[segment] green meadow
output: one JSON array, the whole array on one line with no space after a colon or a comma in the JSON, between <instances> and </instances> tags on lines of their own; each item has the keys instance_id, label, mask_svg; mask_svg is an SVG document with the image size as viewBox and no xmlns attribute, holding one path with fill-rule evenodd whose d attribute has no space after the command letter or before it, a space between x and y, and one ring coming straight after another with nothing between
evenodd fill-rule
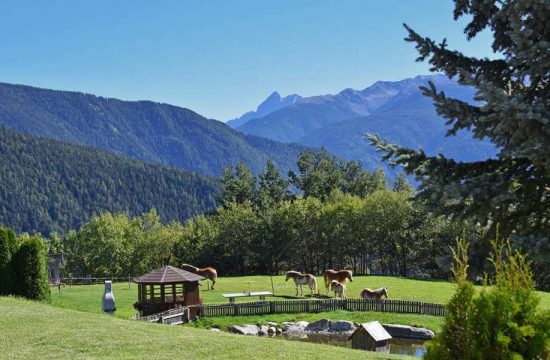
<instances>
[{"instance_id":1,"label":"green meadow","mask_svg":"<svg viewBox=\"0 0 550 360\"><path fill-rule=\"evenodd\" d=\"M443 323L443 318L434 316L410 314L399 314L370 312L366 313L356 312L337 311L315 314L280 314L261 316L215 317L202 319L191 326L207 328L212 327L224 328L231 324L261 323L267 321L312 321L322 318L340 319L361 322L375 320L383 322L427 327L437 332ZM358 297L361 290L365 287L375 288L387 286L390 299L419 301L444 304L449 300L454 291L454 284L445 281L419 280L393 277L375 276L355 276L353 282L347 284L348 288L347 297ZM101 314L100 304L103 291L103 284L91 285L65 286L58 292L57 288L52 288L52 305L63 308ZM228 303L222 294L249 291L260 291L265 290L272 291L271 276L247 276L243 277L220 277L214 290L208 290L204 281L200 294L206 304ZM117 311L115 316L124 319L131 319L136 312L132 307L137 299L137 286L132 283L125 282L113 284L113 290L116 300ZM301 296L295 297L296 291L292 279L285 283L285 276L273 276L273 285L275 296L267 299L280 300L302 298ZM550 293L539 292L542 308L550 309ZM318 277L320 295L325 296L324 285L321 277ZM308 288L304 288L304 297L309 298L311 293ZM258 298L239 298L240 302L256 300Z\"/></svg>"}]
</instances>

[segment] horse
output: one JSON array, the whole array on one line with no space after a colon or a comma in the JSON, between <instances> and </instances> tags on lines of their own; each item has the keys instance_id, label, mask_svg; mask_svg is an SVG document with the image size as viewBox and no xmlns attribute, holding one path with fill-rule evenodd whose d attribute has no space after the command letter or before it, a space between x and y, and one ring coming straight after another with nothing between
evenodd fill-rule
<instances>
[{"instance_id":1,"label":"horse","mask_svg":"<svg viewBox=\"0 0 550 360\"><path fill-rule=\"evenodd\" d=\"M351 282L353 281L352 272L353 271L348 270L344 270L338 271L330 269L329 269L324 272L324 281L327 295L329 291L329 287L332 280L335 280L340 283L344 284L347 278Z\"/></svg>"},{"instance_id":2,"label":"horse","mask_svg":"<svg viewBox=\"0 0 550 360\"><path fill-rule=\"evenodd\" d=\"M315 277L311 274L307 274L300 273L296 271L289 271L286 273L286 277L285 281L287 281L291 278L293 279L296 286L296 296L298 296L298 286L300 286L301 294L303 297L303 285L308 285L311 291L311 296L317 289L317 282Z\"/></svg>"},{"instance_id":3,"label":"horse","mask_svg":"<svg viewBox=\"0 0 550 360\"><path fill-rule=\"evenodd\" d=\"M214 286L216 282L217 278L217 272L214 268L210 267L202 268L198 268L192 265L186 264L182 264L180 269L186 270L204 277L212 282L211 286L209 286L209 290L214 290Z\"/></svg>"},{"instance_id":4,"label":"horse","mask_svg":"<svg viewBox=\"0 0 550 360\"><path fill-rule=\"evenodd\" d=\"M374 290L367 288L363 289L360 294L360 297L364 299L369 299L380 300L384 295L387 299L388 297L388 292L386 287L385 287Z\"/></svg>"},{"instance_id":5,"label":"horse","mask_svg":"<svg viewBox=\"0 0 550 360\"><path fill-rule=\"evenodd\" d=\"M345 298L346 296L346 285L337 281L338 280L332 280L330 283L330 287L333 292L334 290L335 297Z\"/></svg>"}]
</instances>

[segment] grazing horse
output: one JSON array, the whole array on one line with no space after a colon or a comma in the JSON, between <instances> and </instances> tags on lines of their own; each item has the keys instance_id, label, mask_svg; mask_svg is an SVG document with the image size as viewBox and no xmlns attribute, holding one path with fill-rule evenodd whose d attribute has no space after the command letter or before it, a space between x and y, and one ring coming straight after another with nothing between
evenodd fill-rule
<instances>
[{"instance_id":1,"label":"grazing horse","mask_svg":"<svg viewBox=\"0 0 550 360\"><path fill-rule=\"evenodd\" d=\"M308 274L300 273L296 271L289 271L286 273L286 277L285 281L287 281L291 278L293 279L296 286L296 296L298 296L298 285L301 291L301 295L303 296L303 285L308 285L311 291L311 296L317 289L317 283L316 279L312 274Z\"/></svg>"},{"instance_id":2,"label":"grazing horse","mask_svg":"<svg viewBox=\"0 0 550 360\"><path fill-rule=\"evenodd\" d=\"M360 294L360 297L364 299L369 299L380 300L384 295L387 299L388 297L388 292L386 287L385 287L374 290L367 288L363 289Z\"/></svg>"},{"instance_id":3,"label":"grazing horse","mask_svg":"<svg viewBox=\"0 0 550 360\"><path fill-rule=\"evenodd\" d=\"M334 290L335 297L345 298L346 296L346 285L335 280L332 280L330 283L330 287L333 292Z\"/></svg>"},{"instance_id":4,"label":"grazing horse","mask_svg":"<svg viewBox=\"0 0 550 360\"><path fill-rule=\"evenodd\" d=\"M346 279L349 279L350 282L353 282L352 271L348 270L344 270L338 271L330 269L329 269L324 272L324 281L326 290L326 294L328 294L330 285L332 280L336 280L338 282L342 284L345 284Z\"/></svg>"},{"instance_id":5,"label":"grazing horse","mask_svg":"<svg viewBox=\"0 0 550 360\"><path fill-rule=\"evenodd\" d=\"M187 264L182 264L180 269L186 270L191 272L202 276L206 279L211 281L213 283L209 287L210 290L214 290L214 286L216 282L217 278L217 272L214 268L210 267L202 268L198 268L194 266Z\"/></svg>"}]
</instances>

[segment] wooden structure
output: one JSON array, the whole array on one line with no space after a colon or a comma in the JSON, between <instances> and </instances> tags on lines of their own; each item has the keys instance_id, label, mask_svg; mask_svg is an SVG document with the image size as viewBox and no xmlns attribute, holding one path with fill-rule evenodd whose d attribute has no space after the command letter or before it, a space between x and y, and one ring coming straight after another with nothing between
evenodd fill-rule
<instances>
[{"instance_id":1,"label":"wooden structure","mask_svg":"<svg viewBox=\"0 0 550 360\"><path fill-rule=\"evenodd\" d=\"M205 317L220 316L247 315L261 315L283 313L316 313L339 310L364 312L369 311L412 314L422 314L438 316L447 316L447 310L443 304L435 304L401 300L384 300L352 299L348 298L346 299L322 299L284 300L234 303L224 304L214 304L202 305L201 316Z\"/></svg>"},{"instance_id":2,"label":"wooden structure","mask_svg":"<svg viewBox=\"0 0 550 360\"><path fill-rule=\"evenodd\" d=\"M189 307L189 320L194 320L198 311L200 306L199 281L205 278L201 276L169 265L162 268L154 270L133 280L138 286L138 301L133 305L140 313L140 315L145 316L158 313L179 307Z\"/></svg>"},{"instance_id":3,"label":"wooden structure","mask_svg":"<svg viewBox=\"0 0 550 360\"><path fill-rule=\"evenodd\" d=\"M253 297L258 296L260 301L265 301L266 296L272 296L273 294L272 292L266 291L261 291L259 292L235 293L227 294L222 294L223 297L229 299L229 303L235 303L235 299L239 297Z\"/></svg>"},{"instance_id":4,"label":"wooden structure","mask_svg":"<svg viewBox=\"0 0 550 360\"><path fill-rule=\"evenodd\" d=\"M378 321L371 322L360 324L348 339L352 341L352 349L360 349L381 352L389 352L389 340L393 338Z\"/></svg>"}]
</instances>

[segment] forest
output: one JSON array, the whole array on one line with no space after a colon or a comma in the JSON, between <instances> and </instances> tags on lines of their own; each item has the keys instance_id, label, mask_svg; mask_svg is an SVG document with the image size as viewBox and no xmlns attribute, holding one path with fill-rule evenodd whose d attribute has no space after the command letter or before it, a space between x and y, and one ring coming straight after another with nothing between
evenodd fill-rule
<instances>
[{"instance_id":1,"label":"forest","mask_svg":"<svg viewBox=\"0 0 550 360\"><path fill-rule=\"evenodd\" d=\"M220 190L219 182L215 179L177 169L147 163L85 147L25 135L6 129L0 129L0 151L2 158L0 165L0 223L19 232L40 233L48 235L52 232L64 233L70 229L77 229L91 219L92 215L107 211L115 213L122 212L135 216L148 211L153 203L162 221L183 220L216 207L216 193Z\"/></svg>"},{"instance_id":2,"label":"forest","mask_svg":"<svg viewBox=\"0 0 550 360\"><path fill-rule=\"evenodd\" d=\"M95 216L80 228L70 231L63 236L53 232L47 241L50 252L65 252L67 261L64 276L124 277L137 275L168 264L178 266L184 263L216 267L220 275L234 275L279 273L290 269L318 273L329 267L352 269L355 273L448 278L451 255L449 245L453 244L457 236L467 233L470 239L481 239L482 228L466 223L451 222L433 216L409 200L415 193L404 176L397 177L394 184L387 184L385 174L380 170L371 173L361 168L359 163L341 161L322 149L317 151L308 150L301 153L297 160L298 171L284 177L270 160L265 171L257 176L243 163L225 169L221 180L220 205L215 211L195 216L183 223L177 221L163 222L156 209L134 217L121 213L106 212Z\"/></svg>"}]
</instances>

